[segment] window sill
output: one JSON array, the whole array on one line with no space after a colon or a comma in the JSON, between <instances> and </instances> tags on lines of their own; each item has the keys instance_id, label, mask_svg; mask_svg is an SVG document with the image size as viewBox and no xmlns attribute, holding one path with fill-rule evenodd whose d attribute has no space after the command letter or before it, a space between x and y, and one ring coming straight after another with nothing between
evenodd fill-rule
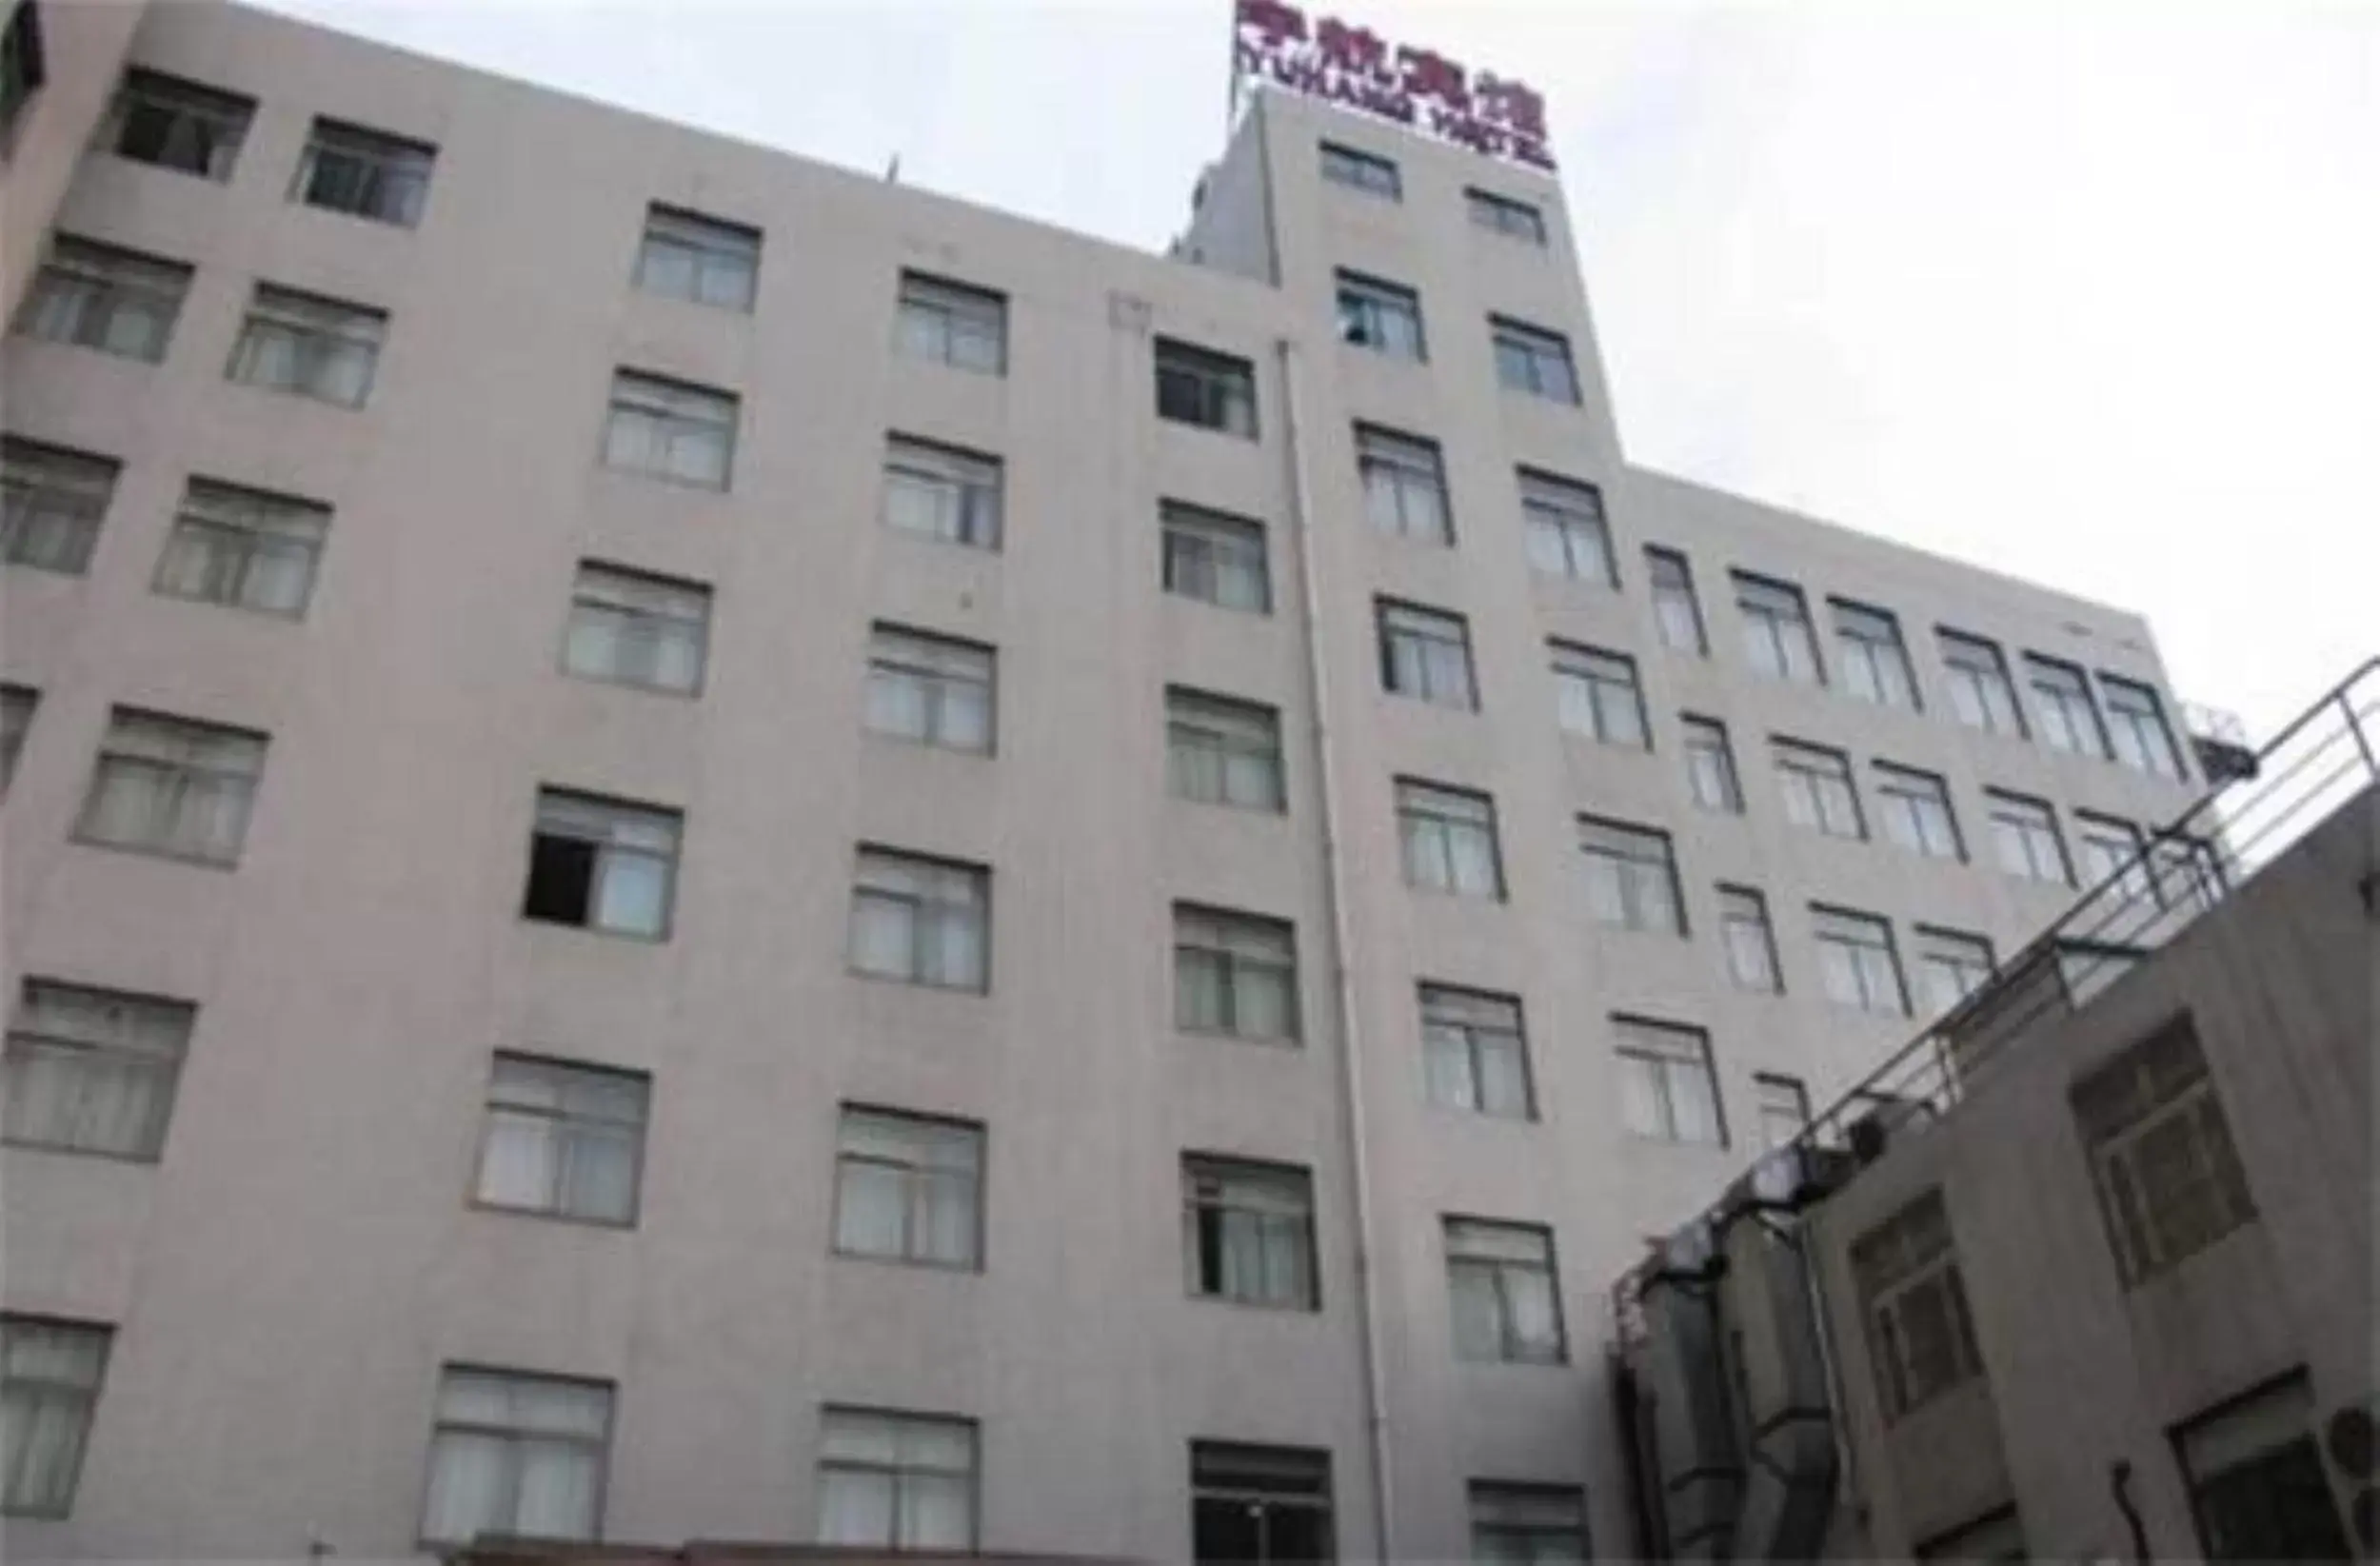
<instances>
[{"instance_id":1,"label":"window sill","mask_svg":"<svg viewBox=\"0 0 2380 1566\"><path fill-rule=\"evenodd\" d=\"M987 998L990 993L989 985L976 986L942 984L908 977L866 970L846 964L846 976L876 984L896 988L920 990L934 994Z\"/></svg>"},{"instance_id":2,"label":"window sill","mask_svg":"<svg viewBox=\"0 0 2380 1566\"><path fill-rule=\"evenodd\" d=\"M613 679L596 675L581 673L565 666L560 671L563 677L582 684L690 702L698 701L704 691L701 684L686 688L636 681Z\"/></svg>"},{"instance_id":3,"label":"window sill","mask_svg":"<svg viewBox=\"0 0 2380 1566\"><path fill-rule=\"evenodd\" d=\"M835 1259L899 1270L962 1277L982 1276L986 1270L980 1260L969 1263L938 1261L930 1259L902 1257L851 1250L839 1246L830 1246L830 1255Z\"/></svg>"},{"instance_id":4,"label":"window sill","mask_svg":"<svg viewBox=\"0 0 2380 1566\"><path fill-rule=\"evenodd\" d=\"M122 1152L100 1148L89 1148L11 1137L0 1140L0 1148L77 1158L96 1159L128 1165L156 1167L162 1160L162 1152L148 1154Z\"/></svg>"},{"instance_id":5,"label":"window sill","mask_svg":"<svg viewBox=\"0 0 2380 1566\"><path fill-rule=\"evenodd\" d=\"M173 602L232 610L253 616L264 621L301 625L305 619L305 606L290 610L270 609L228 600L206 598L198 595L176 592L160 587L152 589L153 595Z\"/></svg>"},{"instance_id":6,"label":"window sill","mask_svg":"<svg viewBox=\"0 0 2380 1566\"><path fill-rule=\"evenodd\" d=\"M77 845L193 867L227 872L236 870L238 859L224 860L124 842L118 842L89 836L78 830L69 840Z\"/></svg>"},{"instance_id":7,"label":"window sill","mask_svg":"<svg viewBox=\"0 0 2380 1566\"><path fill-rule=\"evenodd\" d=\"M557 1211L510 1205L471 1198L466 1203L467 1210L506 1218L526 1218L577 1228L634 1233L638 1226L638 1215L633 1215L624 1219L585 1217Z\"/></svg>"},{"instance_id":8,"label":"window sill","mask_svg":"<svg viewBox=\"0 0 2380 1566\"><path fill-rule=\"evenodd\" d=\"M1190 1027L1177 1023L1174 1030L1180 1038L1197 1047L1204 1047L1209 1044L1244 1045L1288 1053L1302 1052L1306 1043L1300 1036L1267 1036L1246 1035L1223 1030Z\"/></svg>"},{"instance_id":9,"label":"window sill","mask_svg":"<svg viewBox=\"0 0 2380 1566\"><path fill-rule=\"evenodd\" d=\"M659 947L668 944L671 933L666 929L651 934L543 918L524 912L519 917L520 922L545 929L569 931L645 947Z\"/></svg>"},{"instance_id":10,"label":"window sill","mask_svg":"<svg viewBox=\"0 0 2380 1566\"><path fill-rule=\"evenodd\" d=\"M307 402L351 413L362 411L366 405L363 401L351 403L323 397L301 387L278 386L226 377L229 384L270 396Z\"/></svg>"},{"instance_id":11,"label":"window sill","mask_svg":"<svg viewBox=\"0 0 2380 1566\"><path fill-rule=\"evenodd\" d=\"M1287 1304L1243 1299L1219 1295L1191 1293L1185 1297L1192 1304L1228 1307L1235 1310L1292 1318L1319 1318L1323 1313L1319 1300L1310 1304Z\"/></svg>"},{"instance_id":12,"label":"window sill","mask_svg":"<svg viewBox=\"0 0 2380 1566\"><path fill-rule=\"evenodd\" d=\"M603 471L634 480L663 485L671 488L694 493L725 496L731 492L731 481L715 484L678 477L665 473L599 462L598 466Z\"/></svg>"}]
</instances>

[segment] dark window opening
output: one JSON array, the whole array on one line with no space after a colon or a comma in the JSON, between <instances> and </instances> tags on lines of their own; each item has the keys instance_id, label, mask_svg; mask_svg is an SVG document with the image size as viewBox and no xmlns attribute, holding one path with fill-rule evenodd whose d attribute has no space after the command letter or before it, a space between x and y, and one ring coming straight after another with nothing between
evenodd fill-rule
<instances>
[{"instance_id":1,"label":"dark window opening","mask_svg":"<svg viewBox=\"0 0 2380 1566\"><path fill-rule=\"evenodd\" d=\"M526 918L582 927L589 923L599 845L586 841L541 833L533 839L529 875L523 912Z\"/></svg>"}]
</instances>

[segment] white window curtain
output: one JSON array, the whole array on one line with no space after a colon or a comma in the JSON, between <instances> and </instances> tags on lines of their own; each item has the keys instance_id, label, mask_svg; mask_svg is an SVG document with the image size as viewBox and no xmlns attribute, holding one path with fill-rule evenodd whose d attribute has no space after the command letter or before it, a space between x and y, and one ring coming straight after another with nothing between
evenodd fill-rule
<instances>
[{"instance_id":1,"label":"white window curtain","mask_svg":"<svg viewBox=\"0 0 2380 1566\"><path fill-rule=\"evenodd\" d=\"M31 981L8 1036L5 1061L5 1137L11 1141L142 1159L159 1156L195 1010L188 1005Z\"/></svg>"},{"instance_id":2,"label":"white window curtain","mask_svg":"<svg viewBox=\"0 0 2380 1566\"><path fill-rule=\"evenodd\" d=\"M467 1541L483 1531L554 1539L591 1540L599 1536L601 1489L613 1398L609 1386L493 1372L449 1370L442 1382L422 1536L434 1541Z\"/></svg>"},{"instance_id":3,"label":"white window curtain","mask_svg":"<svg viewBox=\"0 0 2380 1566\"><path fill-rule=\"evenodd\" d=\"M33 1516L64 1516L71 1505L92 1413L105 1370L110 1336L106 1328L16 1318L0 1318L0 1511Z\"/></svg>"}]
</instances>

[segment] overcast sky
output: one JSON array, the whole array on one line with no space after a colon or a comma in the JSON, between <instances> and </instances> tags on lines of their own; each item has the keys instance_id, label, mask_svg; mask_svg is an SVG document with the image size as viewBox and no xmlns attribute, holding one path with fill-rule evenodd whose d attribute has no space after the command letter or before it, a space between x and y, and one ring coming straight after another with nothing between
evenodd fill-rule
<instances>
[{"instance_id":1,"label":"overcast sky","mask_svg":"<svg viewBox=\"0 0 2380 1566\"><path fill-rule=\"evenodd\" d=\"M2183 697L2239 710L2261 736L2380 645L2380 4L1597 4L1591 0L1350 0L1308 7L1528 81L1544 92L1630 459L2146 613ZM1180 231L1193 179L1225 134L1229 0L265 0L356 32L874 173L897 151L903 181L1150 249Z\"/></svg>"}]
</instances>

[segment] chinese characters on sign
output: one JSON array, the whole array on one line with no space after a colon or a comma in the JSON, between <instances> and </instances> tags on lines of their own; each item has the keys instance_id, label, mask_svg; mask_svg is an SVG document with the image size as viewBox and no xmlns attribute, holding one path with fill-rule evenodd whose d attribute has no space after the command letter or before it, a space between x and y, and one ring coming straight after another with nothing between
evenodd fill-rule
<instances>
[{"instance_id":1,"label":"chinese characters on sign","mask_svg":"<svg viewBox=\"0 0 2380 1566\"><path fill-rule=\"evenodd\" d=\"M1325 17L1309 26L1304 12L1281 0L1237 0L1234 56L1235 81L1262 80L1395 121L1487 154L1551 171L1555 167L1547 138L1542 97L1523 85L1481 72L1473 77L1458 64L1432 51L1386 43L1368 30Z\"/></svg>"}]
</instances>

